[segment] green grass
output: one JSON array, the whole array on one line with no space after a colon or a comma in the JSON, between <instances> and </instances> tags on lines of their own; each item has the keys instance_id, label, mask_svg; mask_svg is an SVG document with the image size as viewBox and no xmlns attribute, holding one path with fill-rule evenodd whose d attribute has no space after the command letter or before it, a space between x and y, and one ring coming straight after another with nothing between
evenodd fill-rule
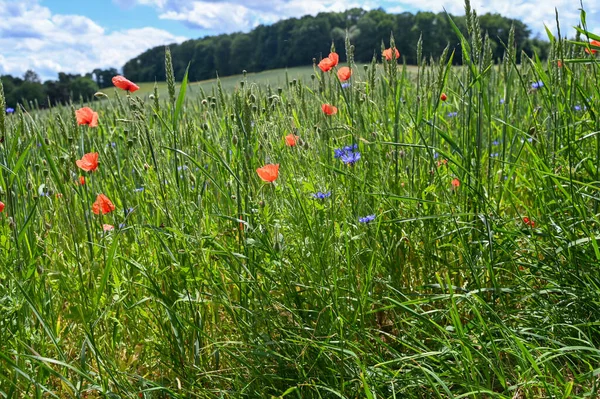
<instances>
[{"instance_id":1,"label":"green grass","mask_svg":"<svg viewBox=\"0 0 600 399\"><path fill-rule=\"evenodd\" d=\"M265 88L268 85L274 89L287 85L287 79L291 80L295 79L307 83L311 80L311 76L316 72L312 66L305 67L295 67L284 69L279 69L271 70L255 73L247 73L246 78L242 75L227 76L220 79L223 90L228 91L239 89L240 83L244 80L250 84L255 84ZM206 93L210 93L217 88L217 78L198 82L190 82L188 88L187 94L194 97L200 95L203 90ZM155 83L146 82L139 83L140 89L135 94L142 97L148 96L153 93ZM160 96L167 96L167 82L156 82ZM407 70L411 72L417 71L415 66L407 66ZM108 92L110 90L104 89Z\"/></svg>"},{"instance_id":2,"label":"green grass","mask_svg":"<svg viewBox=\"0 0 600 399\"><path fill-rule=\"evenodd\" d=\"M350 87L342 88L334 73L318 73L312 81L309 69L290 70L288 82L283 71L223 79L213 90L213 82L180 86L178 103L170 105L166 88L158 99L150 99L146 87L131 97L121 92L90 105L99 113L99 127L77 126L74 111L81 105L11 115L0 121L0 200L7 205L0 217L0 396L6 398L239 398L597 398L600 357L598 310L600 302L599 195L600 139L598 121L598 62L565 42L554 42L553 58L588 58L588 64L569 63L564 67L527 59L518 67L511 51L500 65L492 65L477 37L463 43L467 67L451 67L448 53L410 73L393 65L355 67ZM74 162L90 151L100 153L100 165L94 173L82 172ZM362 157L351 167L335 156L335 149L355 144ZM261 182L255 170L268 163L280 163L280 175L274 183ZM99 192L108 195L117 209L103 216L90 212ZM323 102L338 106L337 115L323 115ZM297 147L285 146L284 135L299 135ZM332 193L321 201L312 197L317 191ZM541 80L545 86L534 91L530 83ZM360 217L376 215L371 223L360 223ZM103 223L115 228L104 232Z\"/></svg>"},{"instance_id":3,"label":"green grass","mask_svg":"<svg viewBox=\"0 0 600 399\"><path fill-rule=\"evenodd\" d=\"M247 73L247 82L263 86L270 85L275 88L286 85L286 73L290 80L295 79L300 79L305 82L310 81L311 75L315 72L312 66L305 67L295 67L287 69L279 69L271 70L255 73ZM192 96L200 95L201 90L209 92L216 88L217 78L198 82L190 82L188 89L188 94ZM240 83L243 79L243 75L235 75L221 78L220 81L224 90L231 91L239 88ZM154 87L154 83L139 83L140 89L136 94L140 96L147 96L153 93ZM166 82L157 82L160 95L167 96L167 86Z\"/></svg>"}]
</instances>

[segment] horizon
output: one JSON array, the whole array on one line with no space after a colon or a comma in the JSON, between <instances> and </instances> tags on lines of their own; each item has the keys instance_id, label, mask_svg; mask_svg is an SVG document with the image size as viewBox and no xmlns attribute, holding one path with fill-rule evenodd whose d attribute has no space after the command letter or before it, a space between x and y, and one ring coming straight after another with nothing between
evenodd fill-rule
<instances>
[{"instance_id":1,"label":"horizon","mask_svg":"<svg viewBox=\"0 0 600 399\"><path fill-rule=\"evenodd\" d=\"M391 1L354 0L343 2L339 0L319 2L315 0L229 1L135 0L101 0L88 4L73 4L67 0L26 0L18 3L0 0L0 18L5 22L0 29L0 75L23 76L27 70L33 70L44 81L57 79L59 72L83 75L97 69L115 68L120 71L126 62L151 48L219 34L250 31L258 25L269 25L284 19L313 15L323 12L340 12L353 8L369 10L381 8L390 13L429 11L436 13L445 10L454 15L464 15L464 2L457 0L453 1L427 0L421 2L419 9L405 2ZM562 34L574 32L571 28L579 22L579 6L565 0L556 0L549 4L545 2L502 1L491 4L480 0L470 3L480 16L486 13L496 13L523 21L532 32L532 36L547 39L544 29L544 23L555 32L554 6L558 9ZM600 10L593 4L585 5L589 31L600 23Z\"/></svg>"}]
</instances>

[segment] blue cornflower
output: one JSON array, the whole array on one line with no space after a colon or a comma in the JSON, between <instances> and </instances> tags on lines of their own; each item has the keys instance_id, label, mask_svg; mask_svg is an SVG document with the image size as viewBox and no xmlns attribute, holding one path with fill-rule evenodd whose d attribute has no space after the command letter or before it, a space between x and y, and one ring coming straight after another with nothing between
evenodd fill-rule
<instances>
[{"instance_id":1,"label":"blue cornflower","mask_svg":"<svg viewBox=\"0 0 600 399\"><path fill-rule=\"evenodd\" d=\"M499 141L498 140L494 140L492 143L493 146L495 146L499 145Z\"/></svg>"},{"instance_id":2,"label":"blue cornflower","mask_svg":"<svg viewBox=\"0 0 600 399\"><path fill-rule=\"evenodd\" d=\"M186 165L182 165L184 166L178 166L177 169L179 171L184 170L188 170L188 166Z\"/></svg>"},{"instance_id":3,"label":"blue cornflower","mask_svg":"<svg viewBox=\"0 0 600 399\"><path fill-rule=\"evenodd\" d=\"M140 188L136 188L132 191L136 192L140 192L144 191L144 187L138 187Z\"/></svg>"},{"instance_id":4,"label":"blue cornflower","mask_svg":"<svg viewBox=\"0 0 600 399\"><path fill-rule=\"evenodd\" d=\"M125 212L125 216L126 216L130 214L134 211L134 208L127 208L126 210L125 208L124 214Z\"/></svg>"},{"instance_id":5,"label":"blue cornflower","mask_svg":"<svg viewBox=\"0 0 600 399\"><path fill-rule=\"evenodd\" d=\"M576 111L586 110L587 108L585 106L581 107L580 105L575 105L574 108L575 112Z\"/></svg>"},{"instance_id":6,"label":"blue cornflower","mask_svg":"<svg viewBox=\"0 0 600 399\"><path fill-rule=\"evenodd\" d=\"M346 82L347 83L342 83L341 85L342 89L346 89L350 87L351 85L350 83Z\"/></svg>"},{"instance_id":7,"label":"blue cornflower","mask_svg":"<svg viewBox=\"0 0 600 399\"><path fill-rule=\"evenodd\" d=\"M374 214L359 218L358 221L361 223L368 223L374 220L376 216L375 214Z\"/></svg>"},{"instance_id":8,"label":"blue cornflower","mask_svg":"<svg viewBox=\"0 0 600 399\"><path fill-rule=\"evenodd\" d=\"M6 113L9 114L15 113L13 112L15 111L14 108L9 107L7 108L6 109Z\"/></svg>"},{"instance_id":9,"label":"blue cornflower","mask_svg":"<svg viewBox=\"0 0 600 399\"><path fill-rule=\"evenodd\" d=\"M503 98L501 98L499 102L500 104L504 104L505 103L505 99Z\"/></svg>"},{"instance_id":10,"label":"blue cornflower","mask_svg":"<svg viewBox=\"0 0 600 399\"><path fill-rule=\"evenodd\" d=\"M323 200L331 196L331 192L326 192L324 193L319 191L319 192L312 194L313 198L321 200Z\"/></svg>"},{"instance_id":11,"label":"blue cornflower","mask_svg":"<svg viewBox=\"0 0 600 399\"><path fill-rule=\"evenodd\" d=\"M531 84L531 88L536 90L540 88L544 87L544 84L542 80L535 82Z\"/></svg>"},{"instance_id":12,"label":"blue cornflower","mask_svg":"<svg viewBox=\"0 0 600 399\"><path fill-rule=\"evenodd\" d=\"M126 227L125 223L120 223L118 226L119 229L124 229L122 228Z\"/></svg>"},{"instance_id":13,"label":"blue cornflower","mask_svg":"<svg viewBox=\"0 0 600 399\"><path fill-rule=\"evenodd\" d=\"M339 158L346 164L352 166L359 160L360 160L361 156L360 152L348 152L343 155Z\"/></svg>"},{"instance_id":14,"label":"blue cornflower","mask_svg":"<svg viewBox=\"0 0 600 399\"><path fill-rule=\"evenodd\" d=\"M451 112L447 114L447 117L456 117L458 113L456 112Z\"/></svg>"},{"instance_id":15,"label":"blue cornflower","mask_svg":"<svg viewBox=\"0 0 600 399\"><path fill-rule=\"evenodd\" d=\"M498 157L499 155L499 153L493 153L492 152L491 157Z\"/></svg>"},{"instance_id":16,"label":"blue cornflower","mask_svg":"<svg viewBox=\"0 0 600 399\"><path fill-rule=\"evenodd\" d=\"M358 147L357 143L353 145L347 146L337 149L334 150L334 158L340 158L344 155L349 153L357 149Z\"/></svg>"}]
</instances>

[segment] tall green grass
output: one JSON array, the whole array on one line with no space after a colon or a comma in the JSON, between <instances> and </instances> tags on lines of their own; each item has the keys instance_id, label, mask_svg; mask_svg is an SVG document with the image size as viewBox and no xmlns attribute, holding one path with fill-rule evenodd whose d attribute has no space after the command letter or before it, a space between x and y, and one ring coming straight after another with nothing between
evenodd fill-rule
<instances>
[{"instance_id":1,"label":"tall green grass","mask_svg":"<svg viewBox=\"0 0 600 399\"><path fill-rule=\"evenodd\" d=\"M186 99L187 81L167 99L156 91L148 101L122 92L91 105L100 115L100 127L77 126L74 113L80 104L37 112L20 111L5 118L0 156L0 200L7 205L0 219L0 396L8 398L74 397L213 398L246 397L347 398L597 398L600 359L598 309L600 302L600 258L598 218L600 149L598 110L597 61L580 47L554 36L552 60L525 59L517 66L512 34L504 60L495 63L468 2L469 34L461 40L463 67L450 66L457 55L445 50L438 60L422 59L416 73L391 63L352 66L351 87L343 88L335 74L314 69L312 79L290 79L281 87L256 85L241 75L237 90L225 90L220 84ZM352 167L334 157L334 149L357 143L362 158ZM74 163L86 152L100 152L100 166L94 174L80 171ZM106 193L118 209L101 217L90 212L97 193ZM280 177L272 184L263 183L254 171L267 163L280 163ZM286 147L283 137L291 133L300 136L297 147ZM323 103L336 105L340 112L329 117L320 110ZM317 191L332 193L328 199L313 199ZM371 223L359 223L359 217L377 215ZM112 224L115 230L103 231L103 224Z\"/></svg>"}]
</instances>

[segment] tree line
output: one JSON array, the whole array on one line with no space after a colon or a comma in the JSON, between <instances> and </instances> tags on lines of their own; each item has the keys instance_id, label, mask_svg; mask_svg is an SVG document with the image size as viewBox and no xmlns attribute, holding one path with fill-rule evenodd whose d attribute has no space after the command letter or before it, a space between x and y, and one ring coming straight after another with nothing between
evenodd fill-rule
<instances>
[{"instance_id":1,"label":"tree line","mask_svg":"<svg viewBox=\"0 0 600 399\"><path fill-rule=\"evenodd\" d=\"M394 35L396 46L407 64L417 64L417 43L421 36L424 56L438 57L447 45L457 52L453 60L457 63L461 62L460 48L456 34L452 28L446 14L427 12L391 14L379 9L368 11L355 8L342 12L332 12L283 20L271 25L260 25L248 33L222 34L170 45L176 79L181 80L190 62L189 79L194 81L229 75L238 74L244 70L251 72L311 64L311 60L327 56L332 42L340 54L344 55L344 43L347 31L354 50L354 57L357 62L368 63L375 55L380 59L381 46L389 46L391 31ZM483 32L488 34L492 44L494 59L501 59L511 26L514 26L518 55L523 51L531 56L535 51L543 60L548 55L549 43L540 39L530 37L531 31L522 21L488 13L479 17L480 25ZM148 50L127 62L123 68L124 75L137 82L163 80L165 75L164 47L160 46ZM464 16L451 16L455 23L466 34L466 20Z\"/></svg>"},{"instance_id":2,"label":"tree line","mask_svg":"<svg viewBox=\"0 0 600 399\"><path fill-rule=\"evenodd\" d=\"M221 34L170 45L175 78L181 80L189 63L189 80L195 81L236 74L243 71L254 72L271 69L306 65L328 55L332 42L343 58L345 40L347 33L354 48L354 57L356 62L369 63L375 55L379 61L382 46L388 47L392 31L403 61L409 64L417 64L417 42L422 39L423 57L438 57L448 44L456 53L454 63L461 63L460 45L445 13L424 12L392 14L380 9L368 11L355 8L342 12L332 12L283 20L271 25L260 25L248 33ZM28 70L22 78L6 75L1 77L8 107L15 107L19 102L25 106L44 106L66 103L71 99L90 99L98 89L112 86L111 78L119 73L115 68L97 69L85 75L59 73L58 80L41 81L35 72ZM517 54L524 52L529 55L536 53L543 59L547 58L550 44L538 38L531 38L531 31L522 21L488 13L479 17L480 26L483 32L488 34L492 45L494 59L501 59L510 29L514 26ZM164 46L159 46L148 50L127 62L123 67L123 74L132 81L139 82L163 81L165 77ZM461 31L466 34L466 20L464 16L451 16Z\"/></svg>"}]
</instances>

